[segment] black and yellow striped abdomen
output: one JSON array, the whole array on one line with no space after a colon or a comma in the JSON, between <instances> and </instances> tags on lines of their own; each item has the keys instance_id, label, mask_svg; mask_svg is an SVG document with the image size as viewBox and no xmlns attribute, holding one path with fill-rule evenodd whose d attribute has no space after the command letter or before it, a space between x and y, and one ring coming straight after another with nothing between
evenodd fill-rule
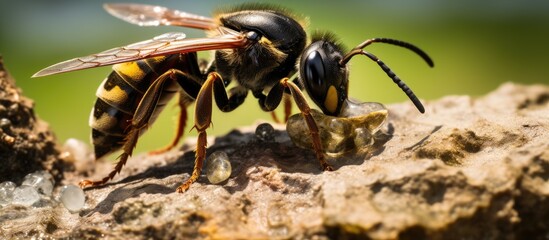
<instances>
[{"instance_id":1,"label":"black and yellow striped abdomen","mask_svg":"<svg viewBox=\"0 0 549 240\"><path fill-rule=\"evenodd\" d=\"M97 99L90 116L89 124L92 129L92 140L94 147L96 159L97 159L121 148L123 144L136 109L148 88L160 75L171 69L177 69L190 74L200 74L196 65L196 53L183 54L185 55L177 54L146 59L114 65L113 70L110 74L99 87L96 94ZM176 81L168 81L164 86L160 99L149 121L148 125L152 124L166 105L181 89ZM139 131L142 134L146 128Z\"/></svg>"}]
</instances>

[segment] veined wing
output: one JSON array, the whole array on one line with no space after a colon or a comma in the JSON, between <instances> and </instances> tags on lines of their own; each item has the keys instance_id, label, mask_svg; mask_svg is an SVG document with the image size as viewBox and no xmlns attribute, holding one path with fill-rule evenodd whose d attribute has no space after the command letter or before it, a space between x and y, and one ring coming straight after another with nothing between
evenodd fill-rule
<instances>
[{"instance_id":1,"label":"veined wing","mask_svg":"<svg viewBox=\"0 0 549 240\"><path fill-rule=\"evenodd\" d=\"M159 6L140 4L117 3L115 4L105 4L104 7L107 12L114 16L127 22L141 26L153 26L168 25L188 27L200 29L213 29L219 27L212 18L202 16L184 12Z\"/></svg>"},{"instance_id":2,"label":"veined wing","mask_svg":"<svg viewBox=\"0 0 549 240\"><path fill-rule=\"evenodd\" d=\"M122 47L113 48L99 53L73 59L58 63L37 72L31 77L38 77L79 70L133 61L153 57L172 54L201 51L245 47L249 41L243 34L220 26L219 31L220 35L210 38L201 38L187 39L185 33L168 33L160 35L152 39L132 44Z\"/></svg>"}]
</instances>

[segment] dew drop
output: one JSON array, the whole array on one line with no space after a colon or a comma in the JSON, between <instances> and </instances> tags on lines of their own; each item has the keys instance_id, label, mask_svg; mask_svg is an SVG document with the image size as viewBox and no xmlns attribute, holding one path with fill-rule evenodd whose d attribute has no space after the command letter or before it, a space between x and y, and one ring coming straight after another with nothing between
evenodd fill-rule
<instances>
[{"instance_id":1,"label":"dew drop","mask_svg":"<svg viewBox=\"0 0 549 240\"><path fill-rule=\"evenodd\" d=\"M89 170L93 166L94 158L92 151L90 149L89 145L82 141L74 138L70 138L65 141L62 147L61 158L65 160L74 164L75 168L79 172L85 172Z\"/></svg>"},{"instance_id":2,"label":"dew drop","mask_svg":"<svg viewBox=\"0 0 549 240\"><path fill-rule=\"evenodd\" d=\"M25 176L25 177L21 185L24 186L29 186L34 188L38 191L37 192L46 196L51 196L53 189L54 183L53 176L49 173L45 171L36 171L38 172L31 173Z\"/></svg>"},{"instance_id":3,"label":"dew drop","mask_svg":"<svg viewBox=\"0 0 549 240\"><path fill-rule=\"evenodd\" d=\"M13 196L12 203L26 206L30 206L39 201L40 200L40 196L38 192L34 187L25 185L24 185L17 187L13 192Z\"/></svg>"},{"instance_id":4,"label":"dew drop","mask_svg":"<svg viewBox=\"0 0 549 240\"><path fill-rule=\"evenodd\" d=\"M230 177L232 169L231 168L231 164L229 160L228 156L225 152L221 151L216 151L209 156L207 161L208 163L206 174L209 181L213 184L217 184L222 182L226 180Z\"/></svg>"},{"instance_id":5,"label":"dew drop","mask_svg":"<svg viewBox=\"0 0 549 240\"><path fill-rule=\"evenodd\" d=\"M357 149L363 148L371 145L374 144L374 139L370 132L369 133L368 129L362 128L356 128L355 130L355 134L354 143Z\"/></svg>"},{"instance_id":6,"label":"dew drop","mask_svg":"<svg viewBox=\"0 0 549 240\"><path fill-rule=\"evenodd\" d=\"M1 183L0 184L0 206L5 206L11 203L13 198L13 191L15 190L16 186L16 184L10 181L6 181Z\"/></svg>"},{"instance_id":7,"label":"dew drop","mask_svg":"<svg viewBox=\"0 0 549 240\"><path fill-rule=\"evenodd\" d=\"M355 151L365 147L370 146L374 143L374 136L380 129L387 119L388 113L382 104L369 102L357 103L348 100L343 106L342 113L338 116L332 116L326 115L315 109L311 109L310 113L317 125L322 146L325 152L335 156L350 151ZM295 114L290 117L286 126L287 131L290 138L297 146L304 148L313 149L310 131L304 118L299 114Z\"/></svg>"},{"instance_id":8,"label":"dew drop","mask_svg":"<svg viewBox=\"0 0 549 240\"><path fill-rule=\"evenodd\" d=\"M267 142L273 142L275 137L275 131L272 125L268 123L262 123L257 126L255 133L256 137L262 141Z\"/></svg>"},{"instance_id":9,"label":"dew drop","mask_svg":"<svg viewBox=\"0 0 549 240\"><path fill-rule=\"evenodd\" d=\"M63 187L59 200L65 207L67 209L71 212L77 212L81 210L84 206L85 204L85 196L84 192L80 187L73 185L68 185Z\"/></svg>"}]
</instances>

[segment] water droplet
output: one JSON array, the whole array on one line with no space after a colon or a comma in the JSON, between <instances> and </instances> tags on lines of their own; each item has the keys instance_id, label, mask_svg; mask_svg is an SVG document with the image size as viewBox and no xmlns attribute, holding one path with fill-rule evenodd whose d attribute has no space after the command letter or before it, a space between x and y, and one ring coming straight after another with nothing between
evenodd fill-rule
<instances>
[{"instance_id":1,"label":"water droplet","mask_svg":"<svg viewBox=\"0 0 549 240\"><path fill-rule=\"evenodd\" d=\"M262 123L257 126L255 133L257 138L265 142L273 142L275 137L275 131L272 125L268 123Z\"/></svg>"},{"instance_id":2,"label":"water droplet","mask_svg":"<svg viewBox=\"0 0 549 240\"><path fill-rule=\"evenodd\" d=\"M208 163L206 173L208 180L213 184L217 184L222 182L226 180L230 177L232 171L228 156L225 152L221 151L216 151L209 156L207 161Z\"/></svg>"},{"instance_id":3,"label":"water droplet","mask_svg":"<svg viewBox=\"0 0 549 240\"><path fill-rule=\"evenodd\" d=\"M13 196L12 203L21 205L30 206L39 201L40 200L40 196L38 192L34 187L30 186L23 185L18 187L13 191Z\"/></svg>"},{"instance_id":4,"label":"water droplet","mask_svg":"<svg viewBox=\"0 0 549 240\"><path fill-rule=\"evenodd\" d=\"M354 143L357 148L361 148L372 145L374 143L374 139L370 132L367 129L363 128L359 128L355 129L355 134Z\"/></svg>"},{"instance_id":5,"label":"water droplet","mask_svg":"<svg viewBox=\"0 0 549 240\"><path fill-rule=\"evenodd\" d=\"M84 192L80 187L73 185L68 185L63 187L59 200L69 211L74 213L79 211L84 207L85 203L85 196Z\"/></svg>"},{"instance_id":6,"label":"water droplet","mask_svg":"<svg viewBox=\"0 0 549 240\"><path fill-rule=\"evenodd\" d=\"M335 155L353 150L357 150L363 147L372 145L374 140L372 136L378 131L387 119L388 113L384 106L378 103L364 102L366 103L355 103L351 101L347 101L343 106L341 116L328 116L315 109L311 109L311 115L314 119L318 127L321 143L325 152ZM309 129L303 117L299 114L295 114L289 118L286 128L291 140L299 147L311 149L313 148Z\"/></svg>"},{"instance_id":7,"label":"water droplet","mask_svg":"<svg viewBox=\"0 0 549 240\"><path fill-rule=\"evenodd\" d=\"M31 173L25 176L24 180L23 181L22 186L30 186L35 188L39 193L44 195L47 196L51 196L53 189L54 182L53 177L51 174L46 171L36 171L38 172Z\"/></svg>"},{"instance_id":8,"label":"water droplet","mask_svg":"<svg viewBox=\"0 0 549 240\"><path fill-rule=\"evenodd\" d=\"M85 172L89 170L93 167L94 159L93 153L90 149L89 145L82 141L74 138L70 138L65 141L62 147L61 158L66 161L74 164L75 168L78 172Z\"/></svg>"},{"instance_id":9,"label":"water droplet","mask_svg":"<svg viewBox=\"0 0 549 240\"><path fill-rule=\"evenodd\" d=\"M73 160L80 161L87 160L85 159L91 158L91 153L90 149L88 145L82 141L74 138L68 138L63 145L62 150L63 152L73 158Z\"/></svg>"},{"instance_id":10,"label":"water droplet","mask_svg":"<svg viewBox=\"0 0 549 240\"><path fill-rule=\"evenodd\" d=\"M16 186L16 184L10 181L6 181L1 183L0 184L0 206L5 206L11 203L13 198L13 191L15 190Z\"/></svg>"}]
</instances>

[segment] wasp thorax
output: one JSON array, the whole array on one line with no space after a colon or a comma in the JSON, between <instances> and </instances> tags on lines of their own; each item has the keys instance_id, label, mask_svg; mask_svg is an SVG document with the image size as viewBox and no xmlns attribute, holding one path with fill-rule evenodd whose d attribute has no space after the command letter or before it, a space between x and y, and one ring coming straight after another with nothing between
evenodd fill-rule
<instances>
[{"instance_id":1,"label":"wasp thorax","mask_svg":"<svg viewBox=\"0 0 549 240\"><path fill-rule=\"evenodd\" d=\"M342 108L341 114L337 117L326 115L317 110L312 109L311 113L315 121L318 125L321 142L325 151L330 154L335 155L354 150L359 150L374 144L375 136L387 120L388 112L382 104L373 102L357 103L347 100ZM310 135L306 123L301 114L297 114L290 117L288 121L287 128L288 133L293 142L299 147L311 149L313 148Z\"/></svg>"}]
</instances>

